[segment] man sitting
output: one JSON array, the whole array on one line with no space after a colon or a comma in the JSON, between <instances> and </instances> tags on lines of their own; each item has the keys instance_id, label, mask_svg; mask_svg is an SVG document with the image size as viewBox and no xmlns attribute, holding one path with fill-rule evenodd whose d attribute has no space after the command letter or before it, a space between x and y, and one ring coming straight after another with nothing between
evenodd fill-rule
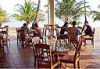
<instances>
[{"instance_id":1,"label":"man sitting","mask_svg":"<svg viewBox=\"0 0 100 69\"><path fill-rule=\"evenodd\" d=\"M88 23L88 21L86 21L85 26L83 30L84 34L83 37L84 47L86 44L86 40L91 40L91 41L94 46L94 32L91 27Z\"/></svg>"},{"instance_id":2,"label":"man sitting","mask_svg":"<svg viewBox=\"0 0 100 69\"><path fill-rule=\"evenodd\" d=\"M60 32L60 36L62 39L67 38L67 34L68 22L68 18L65 18L65 20L64 24L61 28Z\"/></svg>"},{"instance_id":3,"label":"man sitting","mask_svg":"<svg viewBox=\"0 0 100 69\"><path fill-rule=\"evenodd\" d=\"M91 27L88 23L88 21L86 21L85 30L84 29L85 36L88 35L89 36L93 36L93 32Z\"/></svg>"}]
</instances>

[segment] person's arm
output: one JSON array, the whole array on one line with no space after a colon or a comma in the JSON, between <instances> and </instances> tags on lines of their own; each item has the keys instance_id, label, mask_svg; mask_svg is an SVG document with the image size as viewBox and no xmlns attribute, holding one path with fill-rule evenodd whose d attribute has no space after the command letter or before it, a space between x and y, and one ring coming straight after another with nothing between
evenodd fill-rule
<instances>
[{"instance_id":1,"label":"person's arm","mask_svg":"<svg viewBox=\"0 0 100 69\"><path fill-rule=\"evenodd\" d=\"M82 33L85 27L85 25L84 25L81 32Z\"/></svg>"}]
</instances>

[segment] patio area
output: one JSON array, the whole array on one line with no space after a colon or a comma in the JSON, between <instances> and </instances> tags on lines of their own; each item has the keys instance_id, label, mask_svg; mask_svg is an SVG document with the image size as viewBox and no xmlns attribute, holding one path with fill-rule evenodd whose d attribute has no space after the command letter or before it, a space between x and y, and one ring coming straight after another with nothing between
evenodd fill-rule
<instances>
[{"instance_id":1,"label":"patio area","mask_svg":"<svg viewBox=\"0 0 100 69\"><path fill-rule=\"evenodd\" d=\"M33 69L34 67L34 60L33 51L31 47L28 47L22 48L19 46L17 46L16 38L16 34L15 32L17 31L13 30L14 31L10 30L9 31L9 37L11 38L10 41L10 46L8 46L8 49L5 45L5 54L4 58L0 58L0 67L1 69L4 68L26 68ZM95 40L95 47L94 49L90 42L87 42L87 44L84 48L82 45L80 60L80 65L81 69L91 69L89 68L93 69L97 69L100 68L100 49L99 44L100 46L100 41L98 37L100 33L97 32L100 32L99 29L96 29ZM68 65L69 69L71 68L73 69L72 66Z\"/></svg>"}]
</instances>

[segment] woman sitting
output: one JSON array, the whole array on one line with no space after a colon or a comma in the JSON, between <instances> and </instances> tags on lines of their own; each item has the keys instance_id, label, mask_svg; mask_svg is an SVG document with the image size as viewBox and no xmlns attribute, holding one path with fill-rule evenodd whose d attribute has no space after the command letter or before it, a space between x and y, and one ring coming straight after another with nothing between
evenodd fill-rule
<instances>
[{"instance_id":1,"label":"woman sitting","mask_svg":"<svg viewBox=\"0 0 100 69\"><path fill-rule=\"evenodd\" d=\"M28 27L26 23L25 22L21 28L21 30L22 30L27 33L29 32L29 31Z\"/></svg>"},{"instance_id":2,"label":"woman sitting","mask_svg":"<svg viewBox=\"0 0 100 69\"><path fill-rule=\"evenodd\" d=\"M38 36L41 37L41 30L38 25L38 22L36 22L32 25L32 29L34 32L34 36Z\"/></svg>"}]
</instances>

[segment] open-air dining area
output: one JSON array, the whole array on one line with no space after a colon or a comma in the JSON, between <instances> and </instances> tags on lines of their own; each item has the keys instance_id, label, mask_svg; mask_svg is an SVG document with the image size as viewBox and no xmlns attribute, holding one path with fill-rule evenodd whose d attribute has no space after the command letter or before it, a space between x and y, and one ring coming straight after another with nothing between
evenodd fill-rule
<instances>
[{"instance_id":1,"label":"open-air dining area","mask_svg":"<svg viewBox=\"0 0 100 69\"><path fill-rule=\"evenodd\" d=\"M100 4L98 0L93 1L87 0L21 0L23 1L15 0L16 1L12 0L7 1L7 0L2 1L0 0L0 69L49 69L99 69L100 67L100 53L99 55L100 46L99 48L100 42L100 29L99 31L100 26L99 22L100 18L99 17L100 13L99 10L92 8L94 7L90 5L93 4L97 7L94 8L99 7L98 9L100 9ZM5 5L7 2L8 6ZM98 2L96 5L96 1Z\"/></svg>"}]
</instances>

